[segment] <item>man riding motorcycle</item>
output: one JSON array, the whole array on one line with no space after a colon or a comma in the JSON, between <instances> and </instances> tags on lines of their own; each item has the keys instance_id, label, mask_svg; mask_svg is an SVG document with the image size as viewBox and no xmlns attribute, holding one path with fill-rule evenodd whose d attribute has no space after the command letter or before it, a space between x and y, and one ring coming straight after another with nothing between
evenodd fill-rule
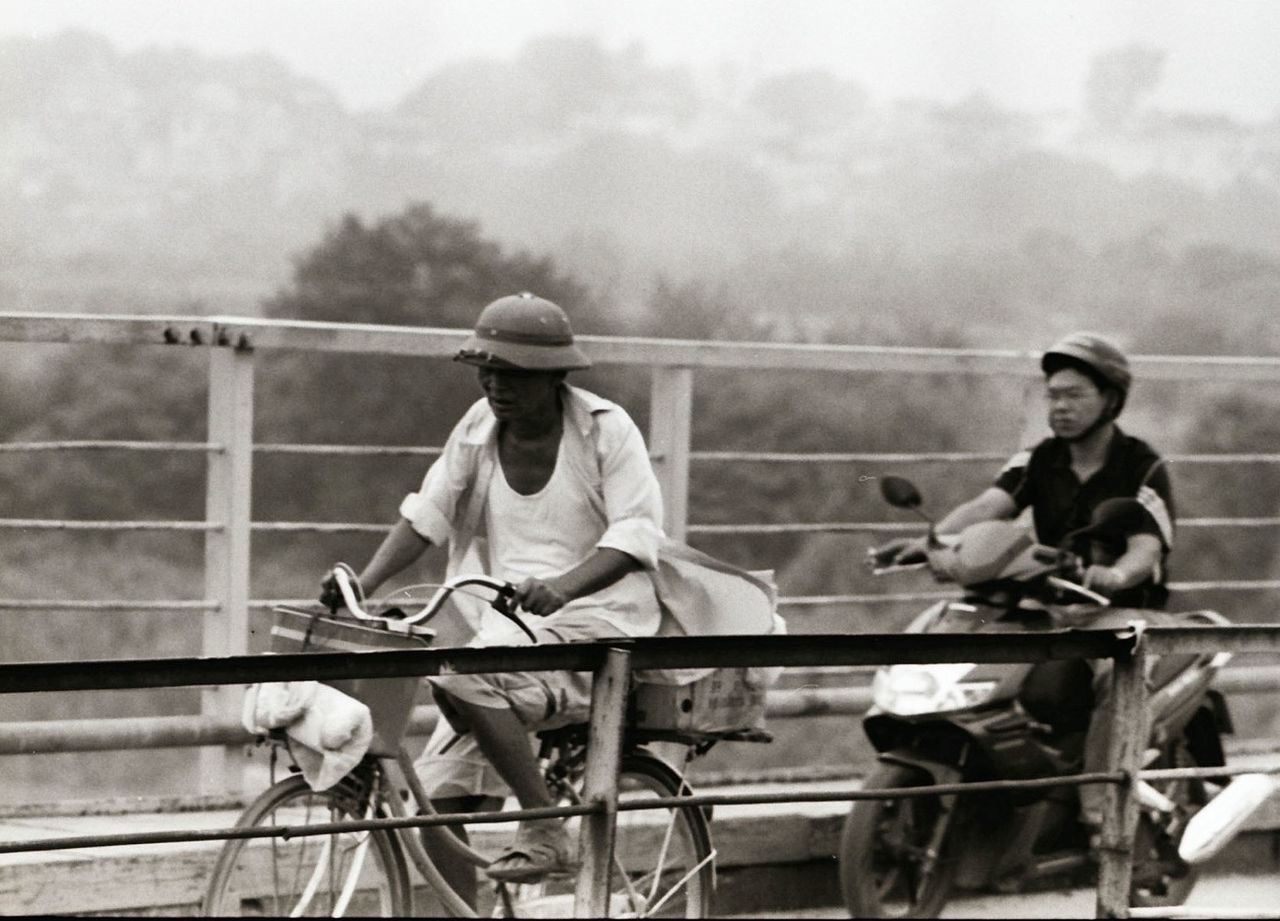
<instances>
[{"instance_id":1,"label":"man riding motorcycle","mask_svg":"<svg viewBox=\"0 0 1280 921\"><path fill-rule=\"evenodd\" d=\"M982 520L1009 519L1030 508L1038 541L1055 547L1072 532L1087 527L1099 503L1112 498L1137 498L1145 512L1121 540L1089 540L1073 549L1085 563L1083 585L1112 599L1111 608L1087 608L1072 617L1059 610L1057 617L1070 617L1065 626L1097 629L1122 626L1139 618L1153 625L1171 622L1169 617L1150 609L1163 607L1167 599L1165 562L1172 546L1174 513L1169 477L1163 460L1148 444L1121 431L1115 421L1124 406L1133 379L1127 358L1115 344L1096 334L1077 332L1063 338L1042 354L1051 437L1009 459L991 487L951 511L936 525L935 534L948 536ZM1110 660L1094 664L1094 704L1084 745L1084 771L1103 771L1114 710L1110 692ZM895 540L871 552L878 564L904 564L924 560L927 537ZM1101 824L1105 789L1099 785L1081 787L1081 821L1096 830ZM1049 674L1042 687L1058 687ZM1061 663L1064 687L1069 663Z\"/></svg>"}]
</instances>

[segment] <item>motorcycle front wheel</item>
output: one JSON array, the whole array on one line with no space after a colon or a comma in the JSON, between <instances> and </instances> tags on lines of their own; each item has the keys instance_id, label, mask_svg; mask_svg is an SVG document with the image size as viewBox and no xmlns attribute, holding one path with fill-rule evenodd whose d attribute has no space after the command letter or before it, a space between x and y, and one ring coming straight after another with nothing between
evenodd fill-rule
<instances>
[{"instance_id":1,"label":"motorcycle front wheel","mask_svg":"<svg viewBox=\"0 0 1280 921\"><path fill-rule=\"evenodd\" d=\"M950 896L955 868L949 852L951 835L939 825L948 820L949 810L938 795L855 801L844 825L839 854L839 875L844 902L852 918L937 918ZM895 764L881 764L865 779L865 789L909 788L931 785L931 776L918 768Z\"/></svg>"}]
</instances>

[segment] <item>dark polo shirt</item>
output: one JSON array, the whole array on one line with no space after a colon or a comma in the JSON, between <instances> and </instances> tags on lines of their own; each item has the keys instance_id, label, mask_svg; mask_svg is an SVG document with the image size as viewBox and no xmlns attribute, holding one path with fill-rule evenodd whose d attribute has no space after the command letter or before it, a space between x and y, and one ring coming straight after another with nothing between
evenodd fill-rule
<instances>
[{"instance_id":1,"label":"dark polo shirt","mask_svg":"<svg viewBox=\"0 0 1280 921\"><path fill-rule=\"evenodd\" d=\"M1030 450L1017 453L1002 469L994 484L1010 494L1020 511L1031 506L1037 537L1043 543L1056 546L1068 532L1088 526L1094 509L1105 499L1120 497L1135 497L1147 511L1140 532L1155 535L1163 545L1162 563L1155 577L1112 596L1113 605L1136 607L1162 607L1167 600L1165 561L1173 541L1174 504L1166 465L1155 451L1141 439L1126 435L1117 428L1109 446L1103 466L1082 484L1072 470L1068 443L1056 437L1046 439ZM1123 544L1109 546L1084 541L1084 545L1072 548L1089 563L1110 564L1125 550Z\"/></svg>"}]
</instances>

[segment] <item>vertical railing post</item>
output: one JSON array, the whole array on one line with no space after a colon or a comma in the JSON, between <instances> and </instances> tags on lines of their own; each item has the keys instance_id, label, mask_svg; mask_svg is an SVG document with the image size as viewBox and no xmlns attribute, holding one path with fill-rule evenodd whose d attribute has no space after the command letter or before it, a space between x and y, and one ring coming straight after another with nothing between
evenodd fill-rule
<instances>
[{"instance_id":1,"label":"vertical railing post","mask_svg":"<svg viewBox=\"0 0 1280 921\"><path fill-rule=\"evenodd\" d=\"M1108 772L1123 772L1127 778L1123 783L1107 785L1099 848L1099 871L1096 916L1100 918L1128 918L1135 833L1138 816L1138 807L1134 788L1142 763L1148 732L1146 669L1146 655L1140 623L1131 656L1115 658L1111 679L1115 708L1109 739L1106 768Z\"/></svg>"},{"instance_id":2,"label":"vertical railing post","mask_svg":"<svg viewBox=\"0 0 1280 921\"><path fill-rule=\"evenodd\" d=\"M209 350L208 440L212 446L207 459L206 520L211 526L205 537L205 598L218 603L218 608L204 613L202 655L210 656L243 654L247 651L249 588L254 369L251 351L215 346ZM237 756L242 746L200 748L199 789L209 794L239 790L242 784L243 759ZM201 690L201 715L232 718L240 711L240 687L224 685Z\"/></svg>"},{"instance_id":3,"label":"vertical railing post","mask_svg":"<svg viewBox=\"0 0 1280 921\"><path fill-rule=\"evenodd\" d=\"M588 743L582 799L584 803L603 805L601 812L582 816L579 846L580 872L575 886L574 917L606 917L609 913L609 886L616 830L617 789L622 737L629 680L629 653L621 649L609 648L594 673Z\"/></svg>"},{"instance_id":4,"label":"vertical railing post","mask_svg":"<svg viewBox=\"0 0 1280 921\"><path fill-rule=\"evenodd\" d=\"M664 505L664 529L673 539L684 540L687 529L693 380L693 369L657 366L652 371L649 444L655 458L654 467L662 490Z\"/></svg>"},{"instance_id":5,"label":"vertical railing post","mask_svg":"<svg viewBox=\"0 0 1280 921\"><path fill-rule=\"evenodd\" d=\"M1043 394L1043 380L1039 377L1032 377L1024 380L1016 379L1021 385L1020 417L1021 427L1018 449L1036 444L1046 435Z\"/></svg>"}]
</instances>

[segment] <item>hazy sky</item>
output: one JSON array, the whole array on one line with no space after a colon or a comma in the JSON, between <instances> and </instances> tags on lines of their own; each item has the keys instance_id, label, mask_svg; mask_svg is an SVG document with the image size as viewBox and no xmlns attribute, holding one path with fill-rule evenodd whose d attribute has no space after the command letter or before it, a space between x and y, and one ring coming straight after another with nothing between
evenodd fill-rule
<instances>
[{"instance_id":1,"label":"hazy sky","mask_svg":"<svg viewBox=\"0 0 1280 921\"><path fill-rule=\"evenodd\" d=\"M0 0L0 33L44 36L75 25L105 34L126 51L149 45L186 45L214 55L269 51L333 88L353 108L387 105L445 62L473 56L507 57L536 34L590 33L614 49L639 41L654 63L679 63L710 72L727 61L751 73L821 67L859 81L877 102L911 96L953 100L978 90L1011 107L1041 110L1079 107L1090 57L1098 51L1138 43L1168 51L1165 75L1151 102L1164 108L1232 114L1247 121L1280 117L1280 2L1269 0L803 0Z\"/></svg>"}]
</instances>

